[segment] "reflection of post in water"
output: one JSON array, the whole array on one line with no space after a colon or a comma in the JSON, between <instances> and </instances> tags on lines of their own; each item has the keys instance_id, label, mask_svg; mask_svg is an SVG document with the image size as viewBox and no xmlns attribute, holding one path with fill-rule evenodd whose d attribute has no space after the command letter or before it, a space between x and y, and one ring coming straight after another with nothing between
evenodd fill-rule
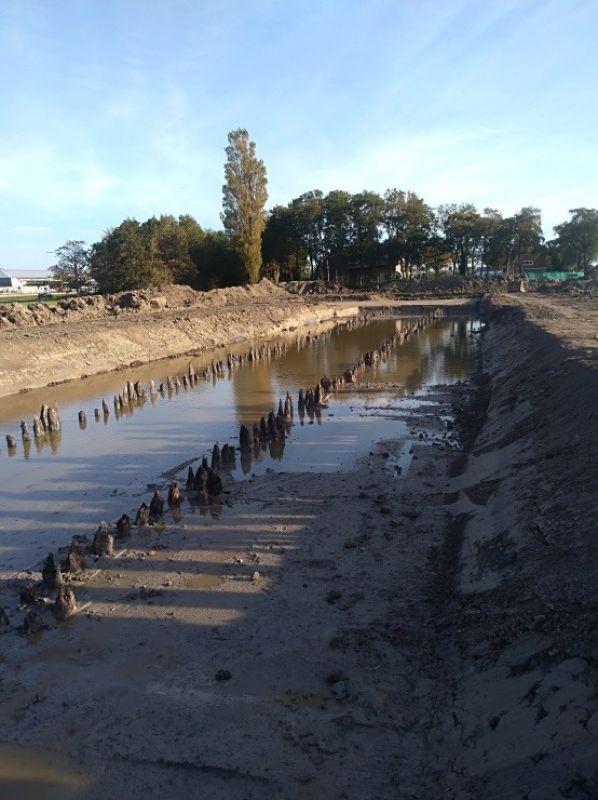
<instances>
[{"instance_id":1,"label":"reflection of post in water","mask_svg":"<svg viewBox=\"0 0 598 800\"><path fill-rule=\"evenodd\" d=\"M232 383L235 401L237 418L239 422L252 425L263 414L265 409L273 408L275 403L272 382L271 366L268 360L251 361L251 365L245 365L238 368L232 374Z\"/></svg>"},{"instance_id":2,"label":"reflection of post in water","mask_svg":"<svg viewBox=\"0 0 598 800\"><path fill-rule=\"evenodd\" d=\"M47 436L52 454L57 454L58 452L62 434L61 429L56 431L48 431Z\"/></svg>"},{"instance_id":3,"label":"reflection of post in water","mask_svg":"<svg viewBox=\"0 0 598 800\"><path fill-rule=\"evenodd\" d=\"M252 463L252 454L251 450L247 450L241 452L240 462L242 471L245 475L249 473L251 469Z\"/></svg>"},{"instance_id":4,"label":"reflection of post in water","mask_svg":"<svg viewBox=\"0 0 598 800\"><path fill-rule=\"evenodd\" d=\"M282 460L284 453L285 445L285 441L282 439L270 439L268 443L269 454L272 460Z\"/></svg>"},{"instance_id":5,"label":"reflection of post in water","mask_svg":"<svg viewBox=\"0 0 598 800\"><path fill-rule=\"evenodd\" d=\"M460 379L467 377L471 373L473 366L473 355L471 342L468 333L468 323L464 320L459 320L452 323L451 333L445 353L445 359L447 371L453 378Z\"/></svg>"}]
</instances>

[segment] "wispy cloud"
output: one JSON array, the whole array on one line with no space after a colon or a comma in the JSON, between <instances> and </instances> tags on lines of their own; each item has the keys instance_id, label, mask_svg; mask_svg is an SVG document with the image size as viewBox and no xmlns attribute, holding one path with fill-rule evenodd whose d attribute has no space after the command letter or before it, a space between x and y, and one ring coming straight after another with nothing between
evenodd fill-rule
<instances>
[{"instance_id":1,"label":"wispy cloud","mask_svg":"<svg viewBox=\"0 0 598 800\"><path fill-rule=\"evenodd\" d=\"M17 225L14 230L18 233L23 233L27 234L36 233L42 233L48 230L47 226L35 225Z\"/></svg>"}]
</instances>

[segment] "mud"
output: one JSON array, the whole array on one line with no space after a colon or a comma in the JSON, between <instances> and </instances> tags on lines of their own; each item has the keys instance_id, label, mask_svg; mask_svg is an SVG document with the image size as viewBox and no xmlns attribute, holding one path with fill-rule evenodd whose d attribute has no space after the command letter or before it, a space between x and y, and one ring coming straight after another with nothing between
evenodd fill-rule
<instances>
[{"instance_id":1,"label":"mud","mask_svg":"<svg viewBox=\"0 0 598 800\"><path fill-rule=\"evenodd\" d=\"M597 417L594 409L597 386L596 305L535 297L497 297L485 306L490 323L480 339L480 370L475 381L434 388L421 406L397 395L389 404L387 385L367 410L389 421L399 416L407 425L377 441L349 470L325 472L269 472L230 486L231 494L214 516L165 517L163 525L133 531L123 550L100 558L76 588L78 613L30 638L18 636L13 627L20 614L7 600L20 581L3 586L1 604L8 610L9 628L0 638L2 728L40 777L35 789L55 790L77 764L67 795L96 799L201 795L222 800L320 798L498 799L591 798L596 796L598 564L595 550ZM456 423L464 449L457 454L443 439ZM6 758L12 789L22 773L11 750Z\"/></svg>"}]
</instances>

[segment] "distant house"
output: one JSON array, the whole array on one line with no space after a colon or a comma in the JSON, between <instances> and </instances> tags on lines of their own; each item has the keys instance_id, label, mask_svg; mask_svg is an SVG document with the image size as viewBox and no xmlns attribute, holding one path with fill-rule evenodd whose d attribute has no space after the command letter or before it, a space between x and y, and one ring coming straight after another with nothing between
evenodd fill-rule
<instances>
[{"instance_id":1,"label":"distant house","mask_svg":"<svg viewBox=\"0 0 598 800\"><path fill-rule=\"evenodd\" d=\"M397 268L389 262L382 260L370 265L365 265L354 263L335 269L335 279L338 281L351 288L357 288L370 286L376 284L383 284L397 277Z\"/></svg>"},{"instance_id":2,"label":"distant house","mask_svg":"<svg viewBox=\"0 0 598 800\"><path fill-rule=\"evenodd\" d=\"M4 270L0 269L0 292L5 293L20 292L24 291L24 285L20 279L10 275Z\"/></svg>"},{"instance_id":3,"label":"distant house","mask_svg":"<svg viewBox=\"0 0 598 800\"><path fill-rule=\"evenodd\" d=\"M0 269L0 292L5 293L14 293L35 294L41 291L58 290L60 287L60 282L56 281L47 270L27 270L17 269L9 271Z\"/></svg>"}]
</instances>

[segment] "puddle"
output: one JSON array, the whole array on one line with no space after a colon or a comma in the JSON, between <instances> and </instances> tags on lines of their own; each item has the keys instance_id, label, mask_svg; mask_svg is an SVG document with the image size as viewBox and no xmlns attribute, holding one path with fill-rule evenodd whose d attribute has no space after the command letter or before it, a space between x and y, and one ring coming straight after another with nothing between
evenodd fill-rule
<instances>
[{"instance_id":1,"label":"puddle","mask_svg":"<svg viewBox=\"0 0 598 800\"><path fill-rule=\"evenodd\" d=\"M195 589L211 589L216 588L224 584L226 579L223 576L207 574L200 574L189 577L185 583L186 588Z\"/></svg>"},{"instance_id":2,"label":"puddle","mask_svg":"<svg viewBox=\"0 0 598 800\"><path fill-rule=\"evenodd\" d=\"M0 744L0 796L9 800L69 800L89 798L89 781L62 756L47 751L12 745Z\"/></svg>"}]
</instances>

